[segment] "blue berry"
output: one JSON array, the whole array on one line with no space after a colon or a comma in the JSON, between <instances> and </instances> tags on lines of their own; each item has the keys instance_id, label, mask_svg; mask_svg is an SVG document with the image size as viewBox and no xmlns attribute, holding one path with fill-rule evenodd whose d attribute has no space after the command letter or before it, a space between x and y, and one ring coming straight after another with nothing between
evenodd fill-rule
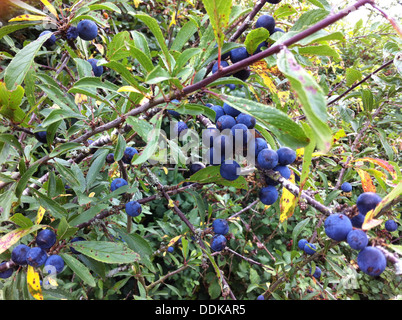
<instances>
[{"instance_id":1,"label":"blue berry","mask_svg":"<svg viewBox=\"0 0 402 320\"><path fill-rule=\"evenodd\" d=\"M220 117L219 117L216 122L216 125L219 130L222 131L226 129L231 129L236 123L236 121L234 117L229 115L224 115Z\"/></svg>"},{"instance_id":2,"label":"blue berry","mask_svg":"<svg viewBox=\"0 0 402 320\"><path fill-rule=\"evenodd\" d=\"M37 246L43 249L48 249L52 247L56 242L56 235L52 230L48 229L44 229L39 232L36 238L36 242Z\"/></svg>"},{"instance_id":3,"label":"blue berry","mask_svg":"<svg viewBox=\"0 0 402 320\"><path fill-rule=\"evenodd\" d=\"M98 60L93 58L86 60L91 64L92 70L93 72L95 77L100 77L102 74L104 70L103 71L103 66L97 66Z\"/></svg>"},{"instance_id":4,"label":"blue berry","mask_svg":"<svg viewBox=\"0 0 402 320\"><path fill-rule=\"evenodd\" d=\"M47 258L47 254L45 250L40 247L32 247L28 252L26 258L27 264L33 267L37 267L41 266L46 262Z\"/></svg>"},{"instance_id":5,"label":"blue berry","mask_svg":"<svg viewBox=\"0 0 402 320\"><path fill-rule=\"evenodd\" d=\"M2 272L0 272L0 278L5 279L11 277L11 274L12 276L14 270L12 269L14 268L10 268ZM7 262L2 262L0 265L1 266L5 264Z\"/></svg>"},{"instance_id":6,"label":"blue berry","mask_svg":"<svg viewBox=\"0 0 402 320\"><path fill-rule=\"evenodd\" d=\"M310 268L310 274L314 275L313 276L313 277L319 280L321 276L322 272L322 270L317 266L316 265L314 273L312 274L312 268Z\"/></svg>"},{"instance_id":7,"label":"blue berry","mask_svg":"<svg viewBox=\"0 0 402 320\"><path fill-rule=\"evenodd\" d=\"M278 157L277 152L271 149L266 148L260 151L257 157L257 161L259 166L263 169L272 169L277 166L278 162Z\"/></svg>"},{"instance_id":8,"label":"blue berry","mask_svg":"<svg viewBox=\"0 0 402 320\"><path fill-rule=\"evenodd\" d=\"M44 46L48 48L49 47L53 46L56 42L56 36L53 34L52 34L49 39L48 39L44 42ZM47 30L45 31L44 31L38 36L40 37L47 34L52 33L51 31Z\"/></svg>"},{"instance_id":9,"label":"blue berry","mask_svg":"<svg viewBox=\"0 0 402 320\"><path fill-rule=\"evenodd\" d=\"M304 250L305 253L309 255L313 255L316 251L316 246L314 244L307 242L304 246L303 250Z\"/></svg>"},{"instance_id":10,"label":"blue berry","mask_svg":"<svg viewBox=\"0 0 402 320\"><path fill-rule=\"evenodd\" d=\"M277 150L278 159L278 163L281 165L288 165L293 163L296 159L296 152L293 150L287 147L282 147Z\"/></svg>"},{"instance_id":11,"label":"blue berry","mask_svg":"<svg viewBox=\"0 0 402 320\"><path fill-rule=\"evenodd\" d=\"M259 198L262 203L266 205L271 205L277 201L278 197L278 193L277 189L273 186L269 186L262 188L259 193Z\"/></svg>"},{"instance_id":12,"label":"blue berry","mask_svg":"<svg viewBox=\"0 0 402 320\"><path fill-rule=\"evenodd\" d=\"M350 192L352 191L352 187L350 183L346 182L344 182L341 186L341 190L345 192Z\"/></svg>"},{"instance_id":13,"label":"blue berry","mask_svg":"<svg viewBox=\"0 0 402 320\"><path fill-rule=\"evenodd\" d=\"M202 132L202 141L203 145L207 147L211 147L213 146L213 142L215 138L221 135L220 130L214 127L212 127L210 128L204 129Z\"/></svg>"},{"instance_id":14,"label":"blue berry","mask_svg":"<svg viewBox=\"0 0 402 320\"><path fill-rule=\"evenodd\" d=\"M47 259L44 266L45 271L49 274L53 273L52 267L54 267L57 274L63 271L64 267L64 261L62 257L58 255L54 254L55 255L50 255Z\"/></svg>"},{"instance_id":15,"label":"blue berry","mask_svg":"<svg viewBox=\"0 0 402 320\"><path fill-rule=\"evenodd\" d=\"M385 229L390 232L396 231L398 228L398 224L393 220L387 220L385 223Z\"/></svg>"},{"instance_id":16,"label":"blue berry","mask_svg":"<svg viewBox=\"0 0 402 320\"><path fill-rule=\"evenodd\" d=\"M230 106L229 104L225 103L224 102L223 109L226 114L235 118L236 117L241 113L240 111Z\"/></svg>"},{"instance_id":17,"label":"blue berry","mask_svg":"<svg viewBox=\"0 0 402 320\"><path fill-rule=\"evenodd\" d=\"M225 160L221 165L220 169L220 173L223 178L227 180L232 181L236 180L240 175L240 166L237 162L233 160L227 161Z\"/></svg>"},{"instance_id":18,"label":"blue berry","mask_svg":"<svg viewBox=\"0 0 402 320\"><path fill-rule=\"evenodd\" d=\"M77 26L78 34L81 39L88 41L95 39L98 34L98 28L95 22L88 20L85 19L80 21Z\"/></svg>"},{"instance_id":19,"label":"blue berry","mask_svg":"<svg viewBox=\"0 0 402 320\"><path fill-rule=\"evenodd\" d=\"M122 162L126 164L130 164L135 154L138 154L138 152L136 148L132 147L126 147L124 154L122 158Z\"/></svg>"},{"instance_id":20,"label":"blue berry","mask_svg":"<svg viewBox=\"0 0 402 320\"><path fill-rule=\"evenodd\" d=\"M21 244L17 246L12 250L11 257L12 261L16 263L18 265L26 265L27 263L26 258L27 254L30 249L27 245Z\"/></svg>"},{"instance_id":21,"label":"blue berry","mask_svg":"<svg viewBox=\"0 0 402 320\"><path fill-rule=\"evenodd\" d=\"M353 227L356 228L361 228L365 219L365 215L359 213L359 214L355 216L350 219Z\"/></svg>"},{"instance_id":22,"label":"blue berry","mask_svg":"<svg viewBox=\"0 0 402 320\"><path fill-rule=\"evenodd\" d=\"M349 232L352 231L353 227L351 222L349 218L345 215L336 213L337 214L332 214L326 218L325 222L324 223L325 232L329 238L330 238L336 241L341 241L346 240L346 238Z\"/></svg>"},{"instance_id":23,"label":"blue berry","mask_svg":"<svg viewBox=\"0 0 402 320\"><path fill-rule=\"evenodd\" d=\"M136 201L129 201L131 202L127 202L125 206L125 210L128 216L135 217L142 213L142 207L140 203Z\"/></svg>"},{"instance_id":24,"label":"blue berry","mask_svg":"<svg viewBox=\"0 0 402 320\"><path fill-rule=\"evenodd\" d=\"M125 179L121 178L117 178L112 181L110 189L112 192L125 185L128 185L128 183Z\"/></svg>"},{"instance_id":25,"label":"blue berry","mask_svg":"<svg viewBox=\"0 0 402 320\"><path fill-rule=\"evenodd\" d=\"M168 247L167 250L170 254L171 253L174 251L174 248L172 247Z\"/></svg>"},{"instance_id":26,"label":"blue berry","mask_svg":"<svg viewBox=\"0 0 402 320\"><path fill-rule=\"evenodd\" d=\"M212 70L212 72L213 74L218 71L218 62L217 62L213 65ZM226 61L221 61L221 67L224 68L229 66L228 62Z\"/></svg>"},{"instance_id":27,"label":"blue berry","mask_svg":"<svg viewBox=\"0 0 402 320\"><path fill-rule=\"evenodd\" d=\"M114 157L114 153L109 153L106 157L106 162L110 164L114 163L115 161Z\"/></svg>"},{"instance_id":28,"label":"blue berry","mask_svg":"<svg viewBox=\"0 0 402 320\"><path fill-rule=\"evenodd\" d=\"M75 40L78 36L78 29L74 26L70 26L66 33L66 38L69 40Z\"/></svg>"},{"instance_id":29,"label":"blue berry","mask_svg":"<svg viewBox=\"0 0 402 320\"><path fill-rule=\"evenodd\" d=\"M212 226L213 230L216 234L220 234L225 235L229 232L229 226L227 220L223 219L217 219L213 221Z\"/></svg>"},{"instance_id":30,"label":"blue berry","mask_svg":"<svg viewBox=\"0 0 402 320\"><path fill-rule=\"evenodd\" d=\"M385 270L386 266L386 259L383 253L377 248L368 246L363 249L359 253L357 257L357 262L360 269L365 273L371 276L378 276Z\"/></svg>"},{"instance_id":31,"label":"blue berry","mask_svg":"<svg viewBox=\"0 0 402 320\"><path fill-rule=\"evenodd\" d=\"M249 57L250 56L247 51L245 47L240 47L238 48L232 49L230 52L230 59L232 63L235 63L245 59Z\"/></svg>"},{"instance_id":32,"label":"blue berry","mask_svg":"<svg viewBox=\"0 0 402 320\"><path fill-rule=\"evenodd\" d=\"M300 250L304 250L304 247L306 243L307 245L308 241L305 239L300 239L298 242L298 247Z\"/></svg>"},{"instance_id":33,"label":"blue berry","mask_svg":"<svg viewBox=\"0 0 402 320\"><path fill-rule=\"evenodd\" d=\"M225 247L227 242L226 237L220 234L217 234L212 238L210 246L213 251L217 252L218 251L222 251Z\"/></svg>"},{"instance_id":34,"label":"blue berry","mask_svg":"<svg viewBox=\"0 0 402 320\"><path fill-rule=\"evenodd\" d=\"M257 298L257 300L265 300L264 296L263 295L259 295Z\"/></svg>"},{"instance_id":35,"label":"blue berry","mask_svg":"<svg viewBox=\"0 0 402 320\"><path fill-rule=\"evenodd\" d=\"M269 15L261 15L257 20L255 26L255 28L264 28L269 31L270 34L274 33L275 27L275 21L273 17Z\"/></svg>"},{"instance_id":36,"label":"blue berry","mask_svg":"<svg viewBox=\"0 0 402 320\"><path fill-rule=\"evenodd\" d=\"M217 121L221 116L225 115L225 112L221 106L217 105L213 105L211 108L216 114L215 118L215 122L217 122Z\"/></svg>"},{"instance_id":37,"label":"blue berry","mask_svg":"<svg viewBox=\"0 0 402 320\"><path fill-rule=\"evenodd\" d=\"M366 215L368 211L375 209L375 208L382 199L380 196L375 193L371 192L367 192L360 194L356 201L356 205L360 214Z\"/></svg>"},{"instance_id":38,"label":"blue berry","mask_svg":"<svg viewBox=\"0 0 402 320\"><path fill-rule=\"evenodd\" d=\"M368 237L366 233L362 230L358 229L354 229L348 233L346 240L349 245L352 249L358 250L362 250L363 249L368 245Z\"/></svg>"},{"instance_id":39,"label":"blue berry","mask_svg":"<svg viewBox=\"0 0 402 320\"><path fill-rule=\"evenodd\" d=\"M238 124L242 124L246 125L248 129L253 129L256 123L256 121L255 117L252 116L245 113L241 113L237 116L236 120Z\"/></svg>"},{"instance_id":40,"label":"blue berry","mask_svg":"<svg viewBox=\"0 0 402 320\"><path fill-rule=\"evenodd\" d=\"M186 123L182 121L178 121L175 125L174 128L174 135L178 137L183 133L184 135L187 131L188 127Z\"/></svg>"}]
</instances>

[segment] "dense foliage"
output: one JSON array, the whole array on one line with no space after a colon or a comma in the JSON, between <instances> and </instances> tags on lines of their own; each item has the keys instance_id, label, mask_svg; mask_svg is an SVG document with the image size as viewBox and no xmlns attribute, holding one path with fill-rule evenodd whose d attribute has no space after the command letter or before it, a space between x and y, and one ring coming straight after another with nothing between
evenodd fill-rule
<instances>
[{"instance_id":1,"label":"dense foliage","mask_svg":"<svg viewBox=\"0 0 402 320\"><path fill-rule=\"evenodd\" d=\"M29 1L9 0L1 3L0 54L0 255L0 290L3 300L71 300L180 299L299 300L400 299L402 275L401 215L402 177L400 169L402 84L402 33L393 1L388 7L374 1L361 0L346 7L326 0L294 1L177 0ZM345 18L366 7L370 17L351 22ZM232 155L217 153L217 149L236 152Z\"/></svg>"}]
</instances>

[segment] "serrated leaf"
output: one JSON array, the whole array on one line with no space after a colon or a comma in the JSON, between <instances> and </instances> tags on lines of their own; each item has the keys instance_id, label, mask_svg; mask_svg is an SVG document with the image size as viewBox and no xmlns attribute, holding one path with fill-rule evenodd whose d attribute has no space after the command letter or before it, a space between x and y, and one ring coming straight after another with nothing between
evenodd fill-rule
<instances>
[{"instance_id":1,"label":"serrated leaf","mask_svg":"<svg viewBox=\"0 0 402 320\"><path fill-rule=\"evenodd\" d=\"M4 82L0 82L0 114L7 118L13 122L18 124L23 122L26 116L25 112L20 108L21 103L24 96L25 89L19 85L13 90L8 90Z\"/></svg>"},{"instance_id":2,"label":"serrated leaf","mask_svg":"<svg viewBox=\"0 0 402 320\"><path fill-rule=\"evenodd\" d=\"M31 67L34 61L34 58L41 47L45 41L49 39L52 33L44 35L33 41L19 51L8 65L5 71L4 77L4 81L6 84L7 89L12 90L22 83L24 79L26 74Z\"/></svg>"},{"instance_id":3,"label":"serrated leaf","mask_svg":"<svg viewBox=\"0 0 402 320\"><path fill-rule=\"evenodd\" d=\"M213 29L216 41L218 43L218 47L222 47L224 40L225 36L224 31L227 29L231 11L232 5L232 0L202 0L203 3L209 17L209 19Z\"/></svg>"},{"instance_id":4,"label":"serrated leaf","mask_svg":"<svg viewBox=\"0 0 402 320\"><path fill-rule=\"evenodd\" d=\"M352 68L348 68L347 70L346 68L346 86L350 86L356 81L361 80L362 76L362 73L358 70Z\"/></svg>"},{"instance_id":5,"label":"serrated leaf","mask_svg":"<svg viewBox=\"0 0 402 320\"><path fill-rule=\"evenodd\" d=\"M71 248L72 247L81 253L93 259L106 263L130 263L138 261L140 258L139 254L130 249L125 245L121 243L117 243L105 241L79 241L71 244Z\"/></svg>"},{"instance_id":6,"label":"serrated leaf","mask_svg":"<svg viewBox=\"0 0 402 320\"><path fill-rule=\"evenodd\" d=\"M255 52L259 44L269 38L270 34L268 30L264 28L258 28L250 31L247 35L244 44L247 50L247 52L251 55Z\"/></svg>"},{"instance_id":7,"label":"serrated leaf","mask_svg":"<svg viewBox=\"0 0 402 320\"><path fill-rule=\"evenodd\" d=\"M240 111L251 115L255 117L258 123L262 124L277 136L278 139L282 141L287 145L295 149L305 146L309 141L309 140L302 128L285 114L284 112L270 106L247 99L223 95L220 98L234 108Z\"/></svg>"},{"instance_id":8,"label":"serrated leaf","mask_svg":"<svg viewBox=\"0 0 402 320\"><path fill-rule=\"evenodd\" d=\"M33 226L33 222L31 220L20 213L17 213L12 216L11 216L9 220L13 222L20 227L24 229L29 228Z\"/></svg>"},{"instance_id":9,"label":"serrated leaf","mask_svg":"<svg viewBox=\"0 0 402 320\"><path fill-rule=\"evenodd\" d=\"M316 136L317 146L322 152L326 152L330 149L332 141L332 132L327 123L327 111L325 95L322 89L310 74L299 65L291 52L285 48L278 55L278 69L289 79L292 88L296 93L307 120L308 121Z\"/></svg>"},{"instance_id":10,"label":"serrated leaf","mask_svg":"<svg viewBox=\"0 0 402 320\"><path fill-rule=\"evenodd\" d=\"M96 282L95 280L89 271L88 268L77 259L71 255L64 253L60 253L60 255L63 259L68 267L82 280L91 287L96 287Z\"/></svg>"}]
</instances>

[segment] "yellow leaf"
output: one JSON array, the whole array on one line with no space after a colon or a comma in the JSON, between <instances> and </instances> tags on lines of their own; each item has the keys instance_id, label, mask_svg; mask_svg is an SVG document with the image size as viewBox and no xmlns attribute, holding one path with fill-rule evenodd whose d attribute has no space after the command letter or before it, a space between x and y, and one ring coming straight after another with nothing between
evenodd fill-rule
<instances>
[{"instance_id":1,"label":"yellow leaf","mask_svg":"<svg viewBox=\"0 0 402 320\"><path fill-rule=\"evenodd\" d=\"M52 14L57 18L58 18L58 15L56 10L53 5L48 2L50 1L45 0L41 0L41 1Z\"/></svg>"},{"instance_id":2,"label":"yellow leaf","mask_svg":"<svg viewBox=\"0 0 402 320\"><path fill-rule=\"evenodd\" d=\"M297 202L297 197L292 194L289 190L284 187L282 190L282 194L280 202L280 222L282 222L286 220L292 216ZM291 171L291 175L289 179L290 182L295 183L295 176L293 172L294 171Z\"/></svg>"},{"instance_id":3,"label":"yellow leaf","mask_svg":"<svg viewBox=\"0 0 402 320\"><path fill-rule=\"evenodd\" d=\"M142 0L133 0L133 1L135 8L138 8L139 4L143 2Z\"/></svg>"},{"instance_id":4,"label":"yellow leaf","mask_svg":"<svg viewBox=\"0 0 402 320\"><path fill-rule=\"evenodd\" d=\"M288 91L281 91L277 93L278 95L278 97L281 103L281 106L285 106L286 104L289 99L290 92Z\"/></svg>"},{"instance_id":5,"label":"yellow leaf","mask_svg":"<svg viewBox=\"0 0 402 320\"><path fill-rule=\"evenodd\" d=\"M345 131L343 130L345 129L341 129L333 136L333 140L332 142L334 143L340 139L341 138L345 137L346 135Z\"/></svg>"},{"instance_id":6,"label":"yellow leaf","mask_svg":"<svg viewBox=\"0 0 402 320\"><path fill-rule=\"evenodd\" d=\"M174 202L171 198L169 201L168 207L170 208L174 208L175 206Z\"/></svg>"},{"instance_id":7,"label":"yellow leaf","mask_svg":"<svg viewBox=\"0 0 402 320\"><path fill-rule=\"evenodd\" d=\"M181 237L181 235L177 236L171 239L167 246L169 246L167 247L171 246L178 241Z\"/></svg>"},{"instance_id":8,"label":"yellow leaf","mask_svg":"<svg viewBox=\"0 0 402 320\"><path fill-rule=\"evenodd\" d=\"M90 199L92 197L94 197L95 193L96 192L91 192L89 195Z\"/></svg>"},{"instance_id":9,"label":"yellow leaf","mask_svg":"<svg viewBox=\"0 0 402 320\"><path fill-rule=\"evenodd\" d=\"M75 103L78 104L83 102L87 102L88 100L87 96L79 93L78 92L75 96Z\"/></svg>"},{"instance_id":10,"label":"yellow leaf","mask_svg":"<svg viewBox=\"0 0 402 320\"><path fill-rule=\"evenodd\" d=\"M34 15L27 14L23 15L20 15L13 18L9 20L9 22L22 21L50 21L50 18L46 16Z\"/></svg>"},{"instance_id":11,"label":"yellow leaf","mask_svg":"<svg viewBox=\"0 0 402 320\"><path fill-rule=\"evenodd\" d=\"M371 163L376 164L380 166L389 172L393 179L396 179L397 177L396 171L395 170L393 166L386 161L381 159L373 158L366 157L366 158L355 159L354 162L366 162L366 161Z\"/></svg>"},{"instance_id":12,"label":"yellow leaf","mask_svg":"<svg viewBox=\"0 0 402 320\"><path fill-rule=\"evenodd\" d=\"M40 206L37 213L35 224L40 224L46 211L46 209L41 206Z\"/></svg>"},{"instance_id":13,"label":"yellow leaf","mask_svg":"<svg viewBox=\"0 0 402 320\"><path fill-rule=\"evenodd\" d=\"M357 167L355 168L361 179L362 183L362 187L364 192L376 192L376 187L375 187L371 178L369 174L365 171Z\"/></svg>"},{"instance_id":14,"label":"yellow leaf","mask_svg":"<svg viewBox=\"0 0 402 320\"><path fill-rule=\"evenodd\" d=\"M163 170L166 175L168 175L168 169L166 167L162 167Z\"/></svg>"},{"instance_id":15,"label":"yellow leaf","mask_svg":"<svg viewBox=\"0 0 402 320\"><path fill-rule=\"evenodd\" d=\"M101 44L95 43L94 44L95 46L102 56L103 54L104 56L105 51L103 46Z\"/></svg>"},{"instance_id":16,"label":"yellow leaf","mask_svg":"<svg viewBox=\"0 0 402 320\"><path fill-rule=\"evenodd\" d=\"M40 280L39 275L32 266L28 265L27 272L27 279L28 289L32 296L37 300L43 300L43 297L40 284Z\"/></svg>"},{"instance_id":17,"label":"yellow leaf","mask_svg":"<svg viewBox=\"0 0 402 320\"><path fill-rule=\"evenodd\" d=\"M362 225L362 229L364 230L368 230L375 227L379 225L384 221L380 219L374 219L374 210L370 210L366 215L364 221Z\"/></svg>"},{"instance_id":18,"label":"yellow leaf","mask_svg":"<svg viewBox=\"0 0 402 320\"><path fill-rule=\"evenodd\" d=\"M262 78L264 83L272 93L277 93L277 89L275 85L271 79L269 75L274 73L275 71L271 68L270 70L268 67L266 62L261 60L250 66L250 67L253 71L257 73Z\"/></svg>"},{"instance_id":19,"label":"yellow leaf","mask_svg":"<svg viewBox=\"0 0 402 320\"><path fill-rule=\"evenodd\" d=\"M169 29L172 25L176 25L176 12L174 11L172 15L172 19L170 24L169 27Z\"/></svg>"}]
</instances>

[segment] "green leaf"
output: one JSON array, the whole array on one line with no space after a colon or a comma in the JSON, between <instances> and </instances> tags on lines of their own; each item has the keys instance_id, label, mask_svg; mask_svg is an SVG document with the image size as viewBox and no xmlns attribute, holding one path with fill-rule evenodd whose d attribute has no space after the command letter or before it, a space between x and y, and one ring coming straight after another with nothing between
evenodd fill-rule
<instances>
[{"instance_id":1,"label":"green leaf","mask_svg":"<svg viewBox=\"0 0 402 320\"><path fill-rule=\"evenodd\" d=\"M172 65L171 56L170 56L168 48L165 42L165 37L162 32L160 28L157 20L150 16L143 13L139 14L134 14L133 16L139 19L148 26L148 27L155 37L157 41L168 64L168 68L171 69Z\"/></svg>"},{"instance_id":2,"label":"green leaf","mask_svg":"<svg viewBox=\"0 0 402 320\"><path fill-rule=\"evenodd\" d=\"M119 134L118 137L116 145L114 151L114 157L115 161L120 161L122 158L124 154L126 147L126 142L123 136Z\"/></svg>"},{"instance_id":3,"label":"green leaf","mask_svg":"<svg viewBox=\"0 0 402 320\"><path fill-rule=\"evenodd\" d=\"M117 61L127 57L131 54L126 46L126 42L130 42L130 34L128 31L124 31L115 35L110 43L108 44L107 49L107 60L109 61L113 61L113 60Z\"/></svg>"},{"instance_id":4,"label":"green leaf","mask_svg":"<svg viewBox=\"0 0 402 320\"><path fill-rule=\"evenodd\" d=\"M71 242L71 246L79 252L95 260L100 261L106 263L130 263L138 261L140 258L139 254L130 249L125 245L121 243L117 243L105 241L81 241L72 243Z\"/></svg>"},{"instance_id":5,"label":"green leaf","mask_svg":"<svg viewBox=\"0 0 402 320\"><path fill-rule=\"evenodd\" d=\"M17 213L10 217L10 221L11 221L16 224L23 229L29 228L33 226L33 222L31 220L20 213Z\"/></svg>"},{"instance_id":6,"label":"green leaf","mask_svg":"<svg viewBox=\"0 0 402 320\"><path fill-rule=\"evenodd\" d=\"M131 56L136 59L137 59L140 64L143 68L146 73L147 73L151 72L154 68L151 58L138 48L134 46L129 44L129 48Z\"/></svg>"},{"instance_id":7,"label":"green leaf","mask_svg":"<svg viewBox=\"0 0 402 320\"><path fill-rule=\"evenodd\" d=\"M278 54L278 68L289 80L292 88L297 94L298 99L306 116L307 120L312 128L316 137L317 147L324 152L328 151L332 142L332 133L327 123L327 117L326 100L325 95L322 89L311 75L298 64L293 55L289 50L285 49Z\"/></svg>"},{"instance_id":8,"label":"green leaf","mask_svg":"<svg viewBox=\"0 0 402 320\"><path fill-rule=\"evenodd\" d=\"M363 104L363 109L367 112L371 112L373 108L375 102L373 94L370 89L363 89L365 90L361 90L361 96Z\"/></svg>"},{"instance_id":9,"label":"green leaf","mask_svg":"<svg viewBox=\"0 0 402 320\"><path fill-rule=\"evenodd\" d=\"M396 54L393 61L396 68L400 75L402 75L402 54L401 52L397 54Z\"/></svg>"},{"instance_id":10,"label":"green leaf","mask_svg":"<svg viewBox=\"0 0 402 320\"><path fill-rule=\"evenodd\" d=\"M220 166L209 166L200 170L191 176L187 181L192 182L196 182L201 184L205 184L214 183L220 185L228 186L233 187L239 189L243 189L248 190L248 185L246 180L244 176L239 176L235 181L229 181L223 178L220 173Z\"/></svg>"},{"instance_id":11,"label":"green leaf","mask_svg":"<svg viewBox=\"0 0 402 320\"><path fill-rule=\"evenodd\" d=\"M24 173L18 182L16 187L15 194L18 197L16 198L20 198L29 180L32 176L37 170L39 166L39 164L34 164Z\"/></svg>"},{"instance_id":12,"label":"green leaf","mask_svg":"<svg viewBox=\"0 0 402 320\"><path fill-rule=\"evenodd\" d=\"M1 28L0 29L0 39L4 37L4 36L14 32L15 31L25 28L28 28L36 25L39 23L26 23L22 24L14 24L6 25Z\"/></svg>"},{"instance_id":13,"label":"green leaf","mask_svg":"<svg viewBox=\"0 0 402 320\"><path fill-rule=\"evenodd\" d=\"M94 182L101 171L102 168L105 164L105 160L109 152L106 148L98 153L97 153L96 157L93 157L92 162L89 168L86 177L87 192L90 189L93 183Z\"/></svg>"},{"instance_id":14,"label":"green leaf","mask_svg":"<svg viewBox=\"0 0 402 320\"><path fill-rule=\"evenodd\" d=\"M357 70L352 68L348 68L347 70L346 68L346 86L351 86L356 81L361 80L362 76L362 74L361 72Z\"/></svg>"},{"instance_id":15,"label":"green leaf","mask_svg":"<svg viewBox=\"0 0 402 320\"><path fill-rule=\"evenodd\" d=\"M77 149L82 148L82 145L79 143L68 142L63 144L62 144L53 149L51 153L48 155L51 157L55 157L59 155L63 154L69 151Z\"/></svg>"},{"instance_id":16,"label":"green leaf","mask_svg":"<svg viewBox=\"0 0 402 320\"><path fill-rule=\"evenodd\" d=\"M218 47L222 47L225 37L224 31L227 29L231 11L232 5L232 0L202 0L203 3L209 17L210 22L212 26Z\"/></svg>"},{"instance_id":17,"label":"green leaf","mask_svg":"<svg viewBox=\"0 0 402 320\"><path fill-rule=\"evenodd\" d=\"M59 241L65 239L67 239L74 235L78 230L78 229L69 225L65 217L62 217L58 226L57 231L57 237Z\"/></svg>"},{"instance_id":18,"label":"green leaf","mask_svg":"<svg viewBox=\"0 0 402 320\"><path fill-rule=\"evenodd\" d=\"M281 6L277 9L274 12L273 16L275 19L276 20L284 18L297 13L297 11L294 7L287 3Z\"/></svg>"},{"instance_id":19,"label":"green leaf","mask_svg":"<svg viewBox=\"0 0 402 320\"><path fill-rule=\"evenodd\" d=\"M22 153L23 151L21 144L16 137L11 134L0 134L0 141L7 143L11 145L16 148L16 149Z\"/></svg>"},{"instance_id":20,"label":"green leaf","mask_svg":"<svg viewBox=\"0 0 402 320\"><path fill-rule=\"evenodd\" d=\"M82 264L79 260L72 256L72 255L64 253L60 253L61 256L65 262L68 267L82 280L87 284L92 287L96 287L96 282L95 280L86 266Z\"/></svg>"},{"instance_id":21,"label":"green leaf","mask_svg":"<svg viewBox=\"0 0 402 320\"><path fill-rule=\"evenodd\" d=\"M315 45L317 46L313 46L303 47L299 48L299 53L305 55L312 55L325 56L329 56L334 57L336 61L340 61L340 56L338 52L334 49L328 45Z\"/></svg>"},{"instance_id":22,"label":"green leaf","mask_svg":"<svg viewBox=\"0 0 402 320\"><path fill-rule=\"evenodd\" d=\"M177 51L181 51L183 47L198 29L197 25L192 21L191 20L187 22L180 28L180 29L173 42L171 46L171 50Z\"/></svg>"},{"instance_id":23,"label":"green leaf","mask_svg":"<svg viewBox=\"0 0 402 320\"><path fill-rule=\"evenodd\" d=\"M264 28L258 28L250 31L247 35L244 43L248 53L251 55L255 52L259 44L264 41L268 39L270 35L268 30Z\"/></svg>"},{"instance_id":24,"label":"green leaf","mask_svg":"<svg viewBox=\"0 0 402 320\"><path fill-rule=\"evenodd\" d=\"M53 33L49 33L40 37L26 46L16 54L5 70L4 79L7 88L10 90L14 89L23 82L26 74L31 67L34 62L34 58L37 53L45 41L49 39L52 34Z\"/></svg>"},{"instance_id":25,"label":"green leaf","mask_svg":"<svg viewBox=\"0 0 402 320\"><path fill-rule=\"evenodd\" d=\"M240 111L251 115L255 117L258 123L264 126L272 132L273 132L275 136L285 144L294 149L306 146L309 140L300 125L299 125L289 118L287 114L277 109L267 105L254 101L242 98L222 95L221 97L223 101L227 103L234 108Z\"/></svg>"},{"instance_id":26,"label":"green leaf","mask_svg":"<svg viewBox=\"0 0 402 320\"><path fill-rule=\"evenodd\" d=\"M146 142L149 137L149 133L153 130L153 126L147 121L143 119L140 119L136 117L131 116L127 118L127 123L131 126L132 126L134 132L135 132Z\"/></svg>"},{"instance_id":27,"label":"green leaf","mask_svg":"<svg viewBox=\"0 0 402 320\"><path fill-rule=\"evenodd\" d=\"M103 10L112 11L121 14L121 11L119 7L113 3L109 2L103 2L105 3L88 5L88 7L91 11L94 10Z\"/></svg>"},{"instance_id":28,"label":"green leaf","mask_svg":"<svg viewBox=\"0 0 402 320\"><path fill-rule=\"evenodd\" d=\"M322 20L327 16L329 15L330 11L323 9L313 9L315 10L310 10L302 14L299 19L295 22L290 30L291 31L301 31L318 22Z\"/></svg>"},{"instance_id":29,"label":"green leaf","mask_svg":"<svg viewBox=\"0 0 402 320\"><path fill-rule=\"evenodd\" d=\"M160 130L162 121L162 117L158 116L158 113L156 116L158 117L156 123L153 128L148 137L146 146L137 158L133 160L132 164L135 165L141 164L148 160L150 157L154 155L158 145L159 138L161 134Z\"/></svg>"},{"instance_id":30,"label":"green leaf","mask_svg":"<svg viewBox=\"0 0 402 320\"><path fill-rule=\"evenodd\" d=\"M23 99L25 90L19 85L13 90L8 90L5 85L2 81L0 84L0 114L9 119L15 123L22 123L26 116L25 112L19 107Z\"/></svg>"},{"instance_id":31,"label":"green leaf","mask_svg":"<svg viewBox=\"0 0 402 320\"><path fill-rule=\"evenodd\" d=\"M37 195L40 205L55 218L57 219L61 219L62 218L68 214L67 210L59 204L59 203L45 195L35 189L30 189Z\"/></svg>"}]
</instances>

